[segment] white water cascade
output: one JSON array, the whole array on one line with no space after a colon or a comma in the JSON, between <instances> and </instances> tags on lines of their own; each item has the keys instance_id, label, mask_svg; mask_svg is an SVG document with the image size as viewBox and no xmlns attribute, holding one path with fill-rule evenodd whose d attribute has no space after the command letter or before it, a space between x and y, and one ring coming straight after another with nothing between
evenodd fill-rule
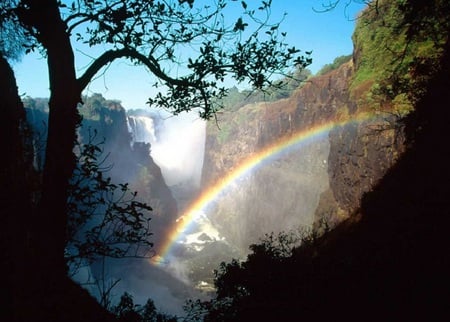
<instances>
[{"instance_id":1,"label":"white water cascade","mask_svg":"<svg viewBox=\"0 0 450 322\"><path fill-rule=\"evenodd\" d=\"M127 116L127 123L129 132L132 133L132 142L142 142L149 143L153 145L156 141L156 138L153 119L151 117L143 116Z\"/></svg>"},{"instance_id":2,"label":"white water cascade","mask_svg":"<svg viewBox=\"0 0 450 322\"><path fill-rule=\"evenodd\" d=\"M200 183L201 173L203 163L206 122L201 120L195 112L190 113L183 113L176 116L168 116L164 117L159 114L151 115L128 116L128 127L131 134L133 142L143 142L151 144L151 155L155 162L161 169L164 179L168 186L183 184L191 184L198 187Z\"/></svg>"}]
</instances>

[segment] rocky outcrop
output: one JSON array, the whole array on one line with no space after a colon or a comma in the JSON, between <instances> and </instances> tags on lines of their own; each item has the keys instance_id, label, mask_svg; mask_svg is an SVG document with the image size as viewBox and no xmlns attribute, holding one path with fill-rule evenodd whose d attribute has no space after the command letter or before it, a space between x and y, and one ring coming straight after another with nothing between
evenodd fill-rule
<instances>
[{"instance_id":1,"label":"rocky outcrop","mask_svg":"<svg viewBox=\"0 0 450 322\"><path fill-rule=\"evenodd\" d=\"M242 250L266 233L296 229L300 226L309 226L325 217L324 208L333 209L332 215L324 219L335 220L336 215L343 216L334 211L338 206L342 209L351 209L344 207L344 196L353 195L352 187L346 187L343 196L335 189L342 189L341 181L345 176L358 177L361 169L350 168L343 156L359 155L364 158L373 158L377 150L369 149L369 154L361 154L361 149L365 151L364 143L374 143L374 139L358 141L361 134L367 132L375 123L368 121L366 125L358 124L356 130L350 126L334 129L330 132L325 131L299 148L280 153L266 161L256 160L257 166L237 182L233 182L217 201L208 215L227 239L231 240ZM204 188L225 177L245 160L250 157L258 157L258 152L265 147L314 128L321 124L337 124L349 116L358 112L356 105L349 97L349 84L352 74L352 62L348 62L338 69L319 77L311 78L289 98L274 102L261 102L247 105L234 112L224 112L218 116L218 123L208 124L202 182ZM385 150L379 150L380 154L373 161L374 173L380 173L388 166L389 162L380 161L384 156ZM347 146L344 152L340 146L345 141L353 141L354 151ZM389 139L377 139L375 145L389 145ZM340 177L337 169L342 163L347 167ZM363 166L361 159L355 166ZM350 201L356 202L358 197L355 193L355 198ZM375 168L379 163L384 169ZM318 205L320 212L316 215Z\"/></svg>"},{"instance_id":2,"label":"rocky outcrop","mask_svg":"<svg viewBox=\"0 0 450 322\"><path fill-rule=\"evenodd\" d=\"M156 243L164 236L164 232L176 218L178 213L177 204L169 188L165 182L160 169L150 155L150 145L139 142L132 143L132 138L127 125L127 118L125 110L118 101L109 101L96 94L95 98L98 102L96 111L86 111L87 107L81 107L80 111L85 116L78 130L79 142L97 144L103 152L101 159L101 167L105 170L105 175L109 176L117 183L129 183L130 190L138 192L137 198L154 208L150 215L152 219L152 231L159 233L153 235L152 241ZM37 106L35 99L27 98L27 118L32 127L34 154L34 167L39 170L44 161L43 148L46 138L46 128L48 112Z\"/></svg>"},{"instance_id":3,"label":"rocky outcrop","mask_svg":"<svg viewBox=\"0 0 450 322\"><path fill-rule=\"evenodd\" d=\"M345 109L355 111L355 105L350 103L348 97L348 83L352 73L352 63L350 62L326 75L307 80L303 87L294 92L290 98L272 102L260 102L244 106L236 112L224 112L218 115L218 123L208 123L202 182L202 186L207 186L219 178L224 176L233 166L238 164L240 160L264 147L282 138L310 128L315 125L334 120L339 112Z\"/></svg>"},{"instance_id":4,"label":"rocky outcrop","mask_svg":"<svg viewBox=\"0 0 450 322\"><path fill-rule=\"evenodd\" d=\"M350 87L353 74L353 62L349 61L328 74L310 79L289 98L274 102L261 102L247 105L234 112L225 112L219 115L217 124L208 124L202 185L206 188L225 176L247 158L258 153L263 148L284 138L326 123L335 124L324 138L315 140L306 147L275 159L237 184L218 201L210 216L228 237L233 238L241 246L255 241L255 237L271 231L289 230L304 225L309 226L315 223L317 228L324 222L330 227L353 214L360 207L360 201L364 193L370 191L396 161L404 149L404 135L395 115L364 110L351 94ZM360 118L361 113L365 113L366 117Z\"/></svg>"},{"instance_id":5,"label":"rocky outcrop","mask_svg":"<svg viewBox=\"0 0 450 322\"><path fill-rule=\"evenodd\" d=\"M99 116L98 120L84 120L83 125L80 130L80 135L83 140L88 140L94 130L97 132L94 142L100 142L102 137L106 141L102 147L105 158L104 165L111 167L109 174L115 182L123 183L126 182L130 184L130 189L137 192L137 198L141 201L145 202L152 207L151 218L152 232L159 232L153 235L152 241L156 244L164 237L164 232L176 218L178 212L177 203L173 196L162 175L161 170L150 155L151 144L142 142L135 142L131 145L132 139L131 134L128 129L126 111L119 103L113 101L109 102L107 100L104 107L98 110Z\"/></svg>"},{"instance_id":6,"label":"rocky outcrop","mask_svg":"<svg viewBox=\"0 0 450 322\"><path fill-rule=\"evenodd\" d=\"M405 149L404 143L405 139L403 130L395 116L388 115L375 117L370 120L358 123L353 123L334 128L330 133L330 150L328 160L328 167L330 190L323 194L315 215L315 223L317 228L324 223L332 227L352 215L359 209L363 195L371 190L385 174L396 162Z\"/></svg>"},{"instance_id":7,"label":"rocky outcrop","mask_svg":"<svg viewBox=\"0 0 450 322\"><path fill-rule=\"evenodd\" d=\"M359 206L362 195L372 189L377 182L396 161L404 149L404 136L401 127L396 126L397 119L393 116L389 116L384 119L380 118L358 124L352 124L334 129L330 134L329 174L330 176L330 187L339 206L344 212L349 214L356 210Z\"/></svg>"}]
</instances>

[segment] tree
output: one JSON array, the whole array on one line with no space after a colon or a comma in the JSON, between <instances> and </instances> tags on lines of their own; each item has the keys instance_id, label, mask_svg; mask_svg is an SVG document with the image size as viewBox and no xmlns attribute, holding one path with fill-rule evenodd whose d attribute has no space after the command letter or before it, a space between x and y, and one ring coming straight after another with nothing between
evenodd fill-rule
<instances>
[{"instance_id":1,"label":"tree","mask_svg":"<svg viewBox=\"0 0 450 322\"><path fill-rule=\"evenodd\" d=\"M142 314L141 312L143 322L151 322L156 321L158 315L157 310L153 301L154 300L148 299L146 303L142 309Z\"/></svg>"},{"instance_id":2,"label":"tree","mask_svg":"<svg viewBox=\"0 0 450 322\"><path fill-rule=\"evenodd\" d=\"M212 97L221 97L227 94L222 82L229 76L240 82L247 81L258 89L272 83L270 76L283 70L289 63L304 67L311 61L307 56L299 56L299 50L287 46L283 41L284 34L279 32L279 23L269 23L270 1L263 1L260 7L254 10L249 8L245 2L235 4L242 6L242 15L231 25L225 18L224 10L228 3L224 0L217 1L216 6L199 6L192 0L162 1L118 0L83 0L65 3L57 0L11 0L0 4L0 21L2 31L8 23L24 29L24 38L14 38L14 33L7 34L9 44L25 46L27 52L39 50L47 61L50 92L48 130L41 190L33 195L32 201L38 206L27 215L30 219L25 234L28 260L34 264L32 278L37 292L51 292L62 287L56 276L66 276L67 269L64 257L68 224L68 200L71 177L78 161L72 150L77 141L76 129L80 122L77 106L82 100L82 91L99 71L116 59L122 58L130 60L133 64L147 68L155 77L157 86L164 86L165 95L159 94L149 100L150 104L170 108L175 114L196 107L200 107L200 115L205 118L213 116L217 108L210 103ZM82 75L76 76L74 48L76 42L82 42L92 47L100 46L108 48L91 63ZM185 73L181 75L171 74L167 68L176 63ZM18 98L16 86L10 82L2 87L2 91L13 89ZM186 53L188 48L192 48L192 55L181 61L179 53ZM16 218L11 225L21 226L20 220ZM8 57L8 52L2 49L2 58Z\"/></svg>"},{"instance_id":3,"label":"tree","mask_svg":"<svg viewBox=\"0 0 450 322\"><path fill-rule=\"evenodd\" d=\"M203 118L210 118L218 108L210 104L211 98L225 96L226 90L220 83L229 75L239 81L246 80L259 89L271 83L270 74L283 71L287 64L293 63L305 67L310 61L306 56L298 56L299 50L287 46L281 39L278 23L269 24L270 1L264 1L258 9L252 10L242 1L243 15L229 28L223 12L228 2L219 0L216 7L199 7L192 1L138 1L134 0L102 1L75 1L67 5L56 0L23 0L2 11L4 16L13 17L25 30L30 41L27 45L28 51L38 49L44 52L48 65L50 90L48 132L42 190L35 222L34 243L42 263L52 263L60 272L65 272L64 254L67 223L67 202L69 182L76 165L76 158L72 151L76 140L76 129L80 121L76 106L81 100L81 92L101 68L120 58L126 58L136 65L144 66L156 77L158 86L165 86L166 95L159 94L149 100L150 104L170 108L175 114L199 106ZM75 72L74 49L71 36L90 46L108 46L108 50L95 59L82 75L78 77ZM171 64L180 64L187 72L181 76L171 75L165 68ZM178 53L193 45L192 57L180 63ZM264 34L264 40L258 40Z\"/></svg>"},{"instance_id":4,"label":"tree","mask_svg":"<svg viewBox=\"0 0 450 322\"><path fill-rule=\"evenodd\" d=\"M120 321L127 322L138 322L141 320L139 315L136 310L136 305L134 304L132 296L129 293L125 292L121 297L119 302L118 305L113 308L113 311Z\"/></svg>"},{"instance_id":5,"label":"tree","mask_svg":"<svg viewBox=\"0 0 450 322\"><path fill-rule=\"evenodd\" d=\"M274 320L278 317L294 317L295 308L298 306L296 294L290 289L298 280L297 274L302 275L303 271L297 269L296 262L296 256L300 247L313 247L319 238L316 233L308 229L303 229L298 231L284 232L277 235L273 234L267 234L257 243L250 246L251 252L245 261L241 261L234 259L228 263L222 262L215 274L216 297L208 301L188 301L184 307L187 321L223 321Z\"/></svg>"},{"instance_id":6,"label":"tree","mask_svg":"<svg viewBox=\"0 0 450 322\"><path fill-rule=\"evenodd\" d=\"M17 0L4 0L0 9L0 52L2 57L10 61L18 61L24 52L23 44L27 44L28 39L25 34L25 30L19 24L16 17L9 12L17 5Z\"/></svg>"},{"instance_id":7,"label":"tree","mask_svg":"<svg viewBox=\"0 0 450 322\"><path fill-rule=\"evenodd\" d=\"M118 305L113 308L113 312L119 320L125 322L175 322L178 320L176 317L161 313L158 312L154 304L153 300L148 299L145 305L143 306L134 303L132 295L126 292L120 298Z\"/></svg>"},{"instance_id":8,"label":"tree","mask_svg":"<svg viewBox=\"0 0 450 322\"><path fill-rule=\"evenodd\" d=\"M65 257L68 264L71 268L71 273L75 274L80 266L90 264L97 259L104 257L120 258L131 257L139 257L146 258L150 257L149 251L152 245L148 238L152 235L150 229L148 211L153 210L147 204L136 200L137 192L131 191L126 183L114 183L107 173L111 168L102 164L108 159L100 160L103 152L101 148L102 142L95 143L96 136L94 132L85 144L77 144L77 164L69 186L67 238L67 243Z\"/></svg>"}]
</instances>

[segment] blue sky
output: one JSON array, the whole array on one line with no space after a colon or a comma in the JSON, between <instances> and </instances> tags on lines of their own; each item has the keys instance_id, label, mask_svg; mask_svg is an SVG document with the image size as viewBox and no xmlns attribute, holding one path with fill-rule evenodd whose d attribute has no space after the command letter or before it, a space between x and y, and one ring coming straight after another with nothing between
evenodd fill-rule
<instances>
[{"instance_id":1,"label":"blue sky","mask_svg":"<svg viewBox=\"0 0 450 322\"><path fill-rule=\"evenodd\" d=\"M355 23L354 19L357 13L363 8L362 1L354 0L342 0L339 6L330 12L318 13L312 9L321 9L323 4L328 4L330 0L272 0L272 16L275 21L283 17L283 13L287 13L280 29L287 32L287 42L291 45L304 51L312 51L313 64L308 68L315 74L323 65L332 62L335 57L352 53L352 44L351 37ZM89 85L85 94L100 93L108 99L117 99L121 101L125 108L143 108L147 99L151 94L153 90L151 86L155 81L152 77L143 67L134 67L124 60L115 62L101 75ZM20 94L35 97L49 97L48 78L45 59L41 58L37 52L23 57L21 62L14 66ZM95 57L100 51L91 52L87 47L82 48L74 43L78 74L85 68L91 56ZM250 7L257 0L246 0ZM345 6L347 2L351 2L349 6Z\"/></svg>"}]
</instances>

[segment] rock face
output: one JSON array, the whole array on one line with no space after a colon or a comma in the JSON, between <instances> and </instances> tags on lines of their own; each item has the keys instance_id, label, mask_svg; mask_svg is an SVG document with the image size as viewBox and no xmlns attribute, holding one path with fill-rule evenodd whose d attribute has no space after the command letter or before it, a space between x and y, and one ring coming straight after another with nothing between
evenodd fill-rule
<instances>
[{"instance_id":1,"label":"rock face","mask_svg":"<svg viewBox=\"0 0 450 322\"><path fill-rule=\"evenodd\" d=\"M399 127L394 126L396 120L392 116L385 119L379 119L365 122L358 124L352 124L334 129L330 134L329 174L330 176L330 187L340 209L349 214L355 211L360 205L360 201L363 194L371 190L377 182L396 161L404 149L404 135Z\"/></svg>"},{"instance_id":2,"label":"rock face","mask_svg":"<svg viewBox=\"0 0 450 322\"><path fill-rule=\"evenodd\" d=\"M349 102L348 95L348 82L352 72L352 63L344 64L340 69L328 74L308 80L303 87L293 93L290 98L274 102L261 102L245 106L235 112L225 112L219 115L217 124L210 123L207 132L202 184L206 186L229 171L232 166L237 165L238 161L261 148L278 140L283 137L308 129L317 124L335 120L337 113L343 107L347 108ZM353 104L349 109L354 110Z\"/></svg>"},{"instance_id":3,"label":"rock face","mask_svg":"<svg viewBox=\"0 0 450 322\"><path fill-rule=\"evenodd\" d=\"M152 231L158 231L153 237L153 242L157 243L159 238L163 238L163 234L159 232L165 230L175 219L178 213L177 204L169 188L165 182L160 169L150 155L150 144L133 141L127 125L127 118L125 109L116 101L107 101L97 93L95 97L97 105L96 111L86 111L87 107L79 108L85 115L78 134L82 143L90 142L96 144L103 150L102 158L104 158L102 166L106 170L105 175L109 176L117 183L129 183L131 191L137 191L139 200L148 203L153 209L151 214ZM37 170L41 169L44 157L43 143L46 139L46 126L49 112L38 107L46 105L46 100L28 98L26 102L28 107L26 111L28 120L33 130L34 165Z\"/></svg>"},{"instance_id":4,"label":"rock face","mask_svg":"<svg viewBox=\"0 0 450 322\"><path fill-rule=\"evenodd\" d=\"M84 141L90 136L89 131L97 130L97 138L105 138L105 143L102 148L106 157L105 165L111 165L111 169L109 175L117 182L122 183L126 182L130 184L130 189L138 192L137 197L151 206L153 210L150 215L151 219L152 231L159 233L153 235L153 241L156 245L163 236L160 232L166 230L176 217L178 212L176 200L174 198L162 175L161 170L150 155L151 145L144 142L132 141L127 122L126 110L119 103L111 102L107 102L105 106L99 110L99 120L85 120L80 130L80 135Z\"/></svg>"},{"instance_id":5,"label":"rock face","mask_svg":"<svg viewBox=\"0 0 450 322\"><path fill-rule=\"evenodd\" d=\"M348 161L344 157L357 156L373 158L373 153L360 155L366 141L358 141L362 130L371 126L361 124L361 129L351 130L350 126L335 128L328 126L312 137L310 129L321 129L320 125L338 123L349 115L358 113L356 106L349 98L348 84L352 75L352 62L349 62L328 74L310 79L289 98L274 102L263 102L247 105L234 112L225 112L219 115L217 124L208 124L202 182L204 189L225 177L248 158L255 158L254 167L248 170L246 175L230 183L226 191L218 198L208 215L227 240L231 241L242 251L246 250L249 244L256 242L266 233L292 230L301 227L310 227L324 216L328 220L334 220L338 213L334 210L332 217L324 213L325 208L335 209L338 204L341 209L350 209L345 202L344 196L353 195L355 187L351 187L341 194L337 189L341 189L347 176L355 179L363 169L346 168L339 176L338 167ZM297 147L279 151L278 147L285 138L294 137L300 133L305 134ZM259 158L259 152L269 145L275 145L276 153L262 162ZM380 162L379 158L384 158L385 150L380 150L380 155L372 161L376 165L390 162ZM349 152L346 144L350 139L357 148ZM389 140L379 139L376 144L389 145ZM380 174L383 169L373 171ZM361 159L356 165L363 165ZM352 201L358 200L356 194ZM344 152L341 144L347 148ZM318 208L321 212L316 215Z\"/></svg>"},{"instance_id":6,"label":"rock face","mask_svg":"<svg viewBox=\"0 0 450 322\"><path fill-rule=\"evenodd\" d=\"M256 103L245 106L234 112L225 112L219 115L217 124L209 124L207 131L202 186L207 187L224 177L247 158L258 155L258 151L287 137L293 136L303 131L307 132L321 124L329 124L329 131L325 131L323 136L315 138L300 148L281 153L235 183L219 198L209 216L228 240L233 240L239 248L243 249L266 233L295 229L299 226L320 226L324 221L329 227L348 217L358 209L363 194L370 190L399 157L403 150L404 137L394 115L377 114L358 106L349 89L353 73L353 62L349 61L330 73L310 79L289 98L271 103ZM366 116L362 121L358 118L363 112Z\"/></svg>"}]
</instances>

